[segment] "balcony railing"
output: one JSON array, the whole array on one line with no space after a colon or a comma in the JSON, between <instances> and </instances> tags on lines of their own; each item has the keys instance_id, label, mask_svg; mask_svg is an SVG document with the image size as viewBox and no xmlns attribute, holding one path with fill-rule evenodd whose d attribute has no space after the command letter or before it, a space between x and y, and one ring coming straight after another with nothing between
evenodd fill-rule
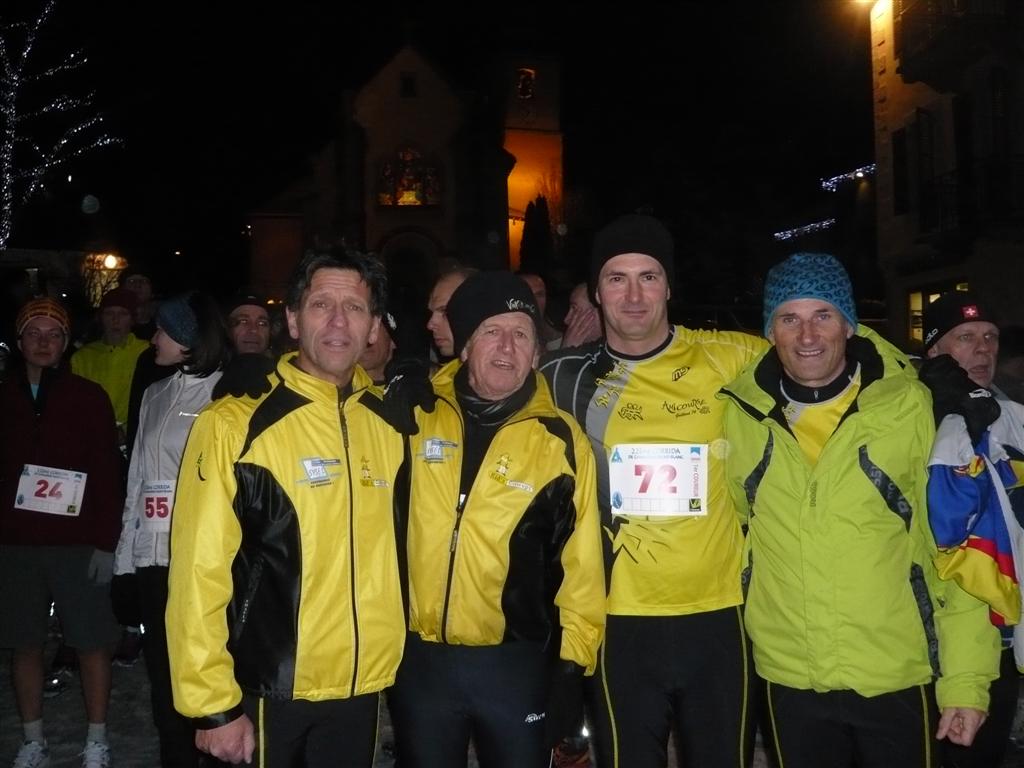
<instances>
[{"instance_id":1,"label":"balcony railing","mask_svg":"<svg viewBox=\"0 0 1024 768\"><path fill-rule=\"evenodd\" d=\"M965 171L954 171L939 175L921 185L919 222L922 234L968 231L998 223L1024 222L1024 155L1014 155L1003 158L989 158L978 162Z\"/></svg>"},{"instance_id":2,"label":"balcony railing","mask_svg":"<svg viewBox=\"0 0 1024 768\"><path fill-rule=\"evenodd\" d=\"M1018 0L896 0L895 41L900 73L907 82L924 81L942 90L950 88L964 69L986 53L1001 48L1011 36L1011 27L1019 28L1020 10L1009 7Z\"/></svg>"}]
</instances>

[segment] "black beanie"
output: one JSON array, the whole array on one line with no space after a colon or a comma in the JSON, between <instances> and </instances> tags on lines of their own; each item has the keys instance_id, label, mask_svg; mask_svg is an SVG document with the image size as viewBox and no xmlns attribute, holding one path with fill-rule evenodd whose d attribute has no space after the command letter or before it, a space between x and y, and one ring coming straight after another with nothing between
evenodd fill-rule
<instances>
[{"instance_id":1,"label":"black beanie","mask_svg":"<svg viewBox=\"0 0 1024 768\"><path fill-rule=\"evenodd\" d=\"M528 315L536 325L539 319L539 314L532 291L522 278L507 271L484 271L473 274L457 287L447 303L446 314L452 332L455 356L460 355L469 339L484 320L494 316L511 312L522 312Z\"/></svg>"},{"instance_id":2,"label":"black beanie","mask_svg":"<svg viewBox=\"0 0 1024 768\"><path fill-rule=\"evenodd\" d=\"M249 288L243 288L230 297L224 307L224 312L228 315L240 306L245 306L250 305L260 307L266 310L268 306L266 297L259 293Z\"/></svg>"},{"instance_id":3,"label":"black beanie","mask_svg":"<svg viewBox=\"0 0 1024 768\"><path fill-rule=\"evenodd\" d=\"M924 348L926 352L948 332L963 323L978 321L996 322L988 306L980 302L975 295L968 291L952 291L941 295L923 309L922 325Z\"/></svg>"},{"instance_id":4,"label":"black beanie","mask_svg":"<svg viewBox=\"0 0 1024 768\"><path fill-rule=\"evenodd\" d=\"M635 253L647 255L658 261L663 267L668 287L672 286L674 278L674 244L671 232L657 219L648 215L636 214L627 214L614 220L599 231L594 238L591 257L588 286L592 298L596 293L599 275L605 263L616 256L629 253Z\"/></svg>"}]
</instances>

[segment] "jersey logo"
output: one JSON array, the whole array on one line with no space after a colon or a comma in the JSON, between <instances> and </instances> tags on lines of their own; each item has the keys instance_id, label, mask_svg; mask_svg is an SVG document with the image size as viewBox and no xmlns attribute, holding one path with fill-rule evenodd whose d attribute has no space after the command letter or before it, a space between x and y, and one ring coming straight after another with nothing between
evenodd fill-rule
<instances>
[{"instance_id":1,"label":"jersey logo","mask_svg":"<svg viewBox=\"0 0 1024 768\"><path fill-rule=\"evenodd\" d=\"M495 469L489 473L489 477L505 486L529 492L533 492L533 486L527 483L511 479L509 476L510 467L513 462L508 453L503 453L499 458Z\"/></svg>"},{"instance_id":2,"label":"jersey logo","mask_svg":"<svg viewBox=\"0 0 1024 768\"><path fill-rule=\"evenodd\" d=\"M643 411L642 406L634 403L627 403L619 410L618 415L623 419L631 421L643 420Z\"/></svg>"},{"instance_id":3,"label":"jersey logo","mask_svg":"<svg viewBox=\"0 0 1024 768\"><path fill-rule=\"evenodd\" d=\"M326 485L331 484L331 473L329 468L341 465L340 459L327 459L320 457L303 458L300 461L306 476L305 482L309 482L311 487Z\"/></svg>"},{"instance_id":4,"label":"jersey logo","mask_svg":"<svg viewBox=\"0 0 1024 768\"><path fill-rule=\"evenodd\" d=\"M418 454L428 463L442 463L451 457L453 450L458 447L458 443L451 441L435 437L424 440L422 453Z\"/></svg>"},{"instance_id":5,"label":"jersey logo","mask_svg":"<svg viewBox=\"0 0 1024 768\"><path fill-rule=\"evenodd\" d=\"M374 478L371 471L369 458L363 456L361 458L360 485L364 487L375 487L384 488L388 487L388 481L381 478Z\"/></svg>"},{"instance_id":6,"label":"jersey logo","mask_svg":"<svg viewBox=\"0 0 1024 768\"><path fill-rule=\"evenodd\" d=\"M674 382L679 380L689 372L690 368L689 366L682 366L674 370L672 374L672 381Z\"/></svg>"},{"instance_id":7,"label":"jersey logo","mask_svg":"<svg viewBox=\"0 0 1024 768\"><path fill-rule=\"evenodd\" d=\"M703 398L692 398L691 400L679 402L673 402L663 401L661 408L675 417L684 417L698 414L703 415L707 415L711 413L711 409Z\"/></svg>"}]
</instances>

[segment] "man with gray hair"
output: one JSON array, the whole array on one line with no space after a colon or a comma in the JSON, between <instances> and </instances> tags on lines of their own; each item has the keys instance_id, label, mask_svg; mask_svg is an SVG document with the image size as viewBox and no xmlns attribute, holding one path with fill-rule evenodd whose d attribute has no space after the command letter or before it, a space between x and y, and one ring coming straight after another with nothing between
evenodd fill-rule
<instances>
[{"instance_id":1,"label":"man with gray hair","mask_svg":"<svg viewBox=\"0 0 1024 768\"><path fill-rule=\"evenodd\" d=\"M1001 334L990 305L970 291L952 291L941 295L923 309L925 359L919 375L932 391L937 433L930 462L928 486L929 518L939 551L935 561L941 576L954 581L990 607L991 633L1000 635L1002 648L999 678L991 684L989 717L972 745L943 744L943 765L958 768L985 768L1002 764L1017 707L1019 685L1018 662L1024 667L1024 636L1020 627L1021 609L1020 578L1024 573L1019 556L1024 544L1024 533L1018 521L1024 510L1024 492L1019 468L1024 457L1024 405L1011 400L994 383L997 359L1001 350Z\"/></svg>"},{"instance_id":2,"label":"man with gray hair","mask_svg":"<svg viewBox=\"0 0 1024 768\"><path fill-rule=\"evenodd\" d=\"M549 749L575 730L582 715L582 677L594 671L604 628L604 579L591 447L574 419L556 408L545 381L535 370L541 347L537 327L540 315L528 285L518 276L502 271L472 274L447 300L447 320L457 358L441 368L432 381L437 400L430 413L417 409L411 452L407 541L410 634L390 702L402 768L464 766L471 738L481 767L547 765Z\"/></svg>"},{"instance_id":3,"label":"man with gray hair","mask_svg":"<svg viewBox=\"0 0 1024 768\"><path fill-rule=\"evenodd\" d=\"M850 281L843 266L829 253L796 253L772 268L764 289L764 333L773 346L720 393L726 402L727 474L730 490L747 530L745 618L757 672L766 682L768 709L778 764L791 768L815 768L823 764L929 767L941 738L968 745L986 717L989 683L998 669L999 637L987 630L987 606L937 575L932 559L936 552L925 507L926 468L934 434L930 399L905 355L858 322Z\"/></svg>"}]
</instances>

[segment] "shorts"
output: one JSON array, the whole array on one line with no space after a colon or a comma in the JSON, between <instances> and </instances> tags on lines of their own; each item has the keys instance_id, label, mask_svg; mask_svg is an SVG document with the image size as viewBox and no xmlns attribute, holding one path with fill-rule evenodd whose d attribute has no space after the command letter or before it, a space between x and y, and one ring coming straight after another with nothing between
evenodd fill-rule
<instances>
[{"instance_id":1,"label":"shorts","mask_svg":"<svg viewBox=\"0 0 1024 768\"><path fill-rule=\"evenodd\" d=\"M65 644L81 651L96 650L115 643L121 632L112 611L109 584L97 584L88 577L88 567L95 549L88 546L32 546L0 545L0 647L20 649L43 647L47 637L50 603L54 602L61 621Z\"/></svg>"}]
</instances>

